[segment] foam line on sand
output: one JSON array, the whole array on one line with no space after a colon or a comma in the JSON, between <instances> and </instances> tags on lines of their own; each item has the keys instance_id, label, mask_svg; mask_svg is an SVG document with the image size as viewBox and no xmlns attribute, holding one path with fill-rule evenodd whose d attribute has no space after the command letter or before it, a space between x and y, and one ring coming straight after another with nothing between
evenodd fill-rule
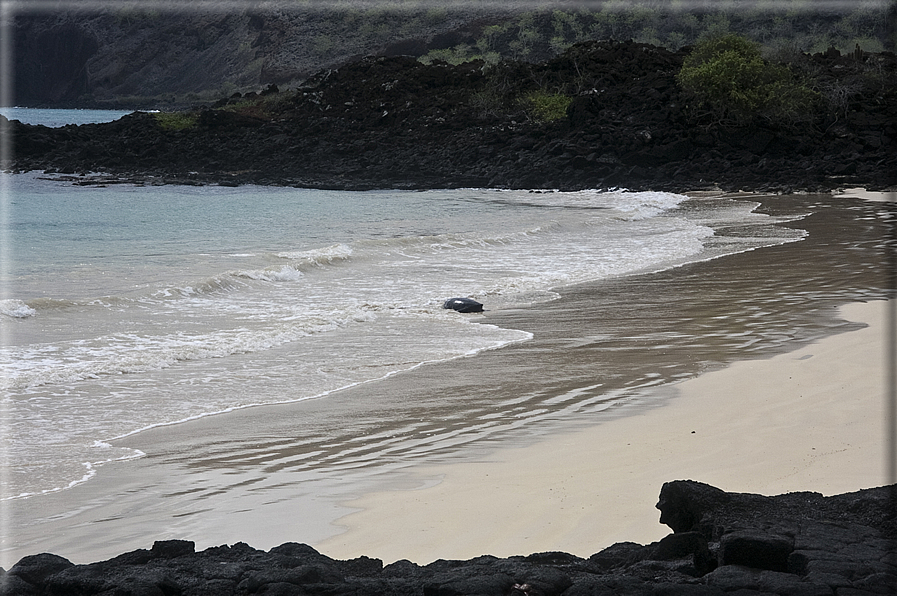
<instances>
[{"instance_id":1,"label":"foam line on sand","mask_svg":"<svg viewBox=\"0 0 897 596\"><path fill-rule=\"evenodd\" d=\"M668 388L674 396L664 405L581 430L550 436L530 446L501 448L479 461L422 466L416 471L424 488L387 490L363 496L349 505L359 510L338 521L347 531L315 545L320 551L339 559L369 554L390 562L405 558L424 565L436 559L466 559L485 554L504 556L559 550L586 557L616 542L629 541L647 544L669 534L669 528L659 524L655 503L663 481L691 478L729 491L771 494L808 490L830 495L886 484L887 407L885 402L886 346L889 337L886 301L848 304L840 312L844 318L869 325L769 359L739 362Z\"/></svg>"}]
</instances>

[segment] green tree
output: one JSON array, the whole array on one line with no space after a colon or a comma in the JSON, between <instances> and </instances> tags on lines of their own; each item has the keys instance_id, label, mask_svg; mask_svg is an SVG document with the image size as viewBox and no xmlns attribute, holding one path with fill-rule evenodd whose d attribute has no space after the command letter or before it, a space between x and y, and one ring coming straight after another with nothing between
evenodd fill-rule
<instances>
[{"instance_id":1,"label":"green tree","mask_svg":"<svg viewBox=\"0 0 897 596\"><path fill-rule=\"evenodd\" d=\"M677 81L684 90L692 94L696 100L706 106L717 119L724 122L741 123L761 119L780 124L791 124L806 120L818 98L818 94L799 82L787 67L768 63L761 58L760 46L737 35L732 34L701 40L683 62L683 67L677 75Z\"/></svg>"},{"instance_id":2,"label":"green tree","mask_svg":"<svg viewBox=\"0 0 897 596\"><path fill-rule=\"evenodd\" d=\"M482 36L476 41L476 45L480 52L484 53L484 54L496 51L497 41L501 35L505 33L505 27L500 25L488 25L482 31Z\"/></svg>"},{"instance_id":3,"label":"green tree","mask_svg":"<svg viewBox=\"0 0 897 596\"><path fill-rule=\"evenodd\" d=\"M702 20L703 32L700 37L706 39L711 40L726 36L730 30L730 22L725 13L719 12L720 13L705 14Z\"/></svg>"}]
</instances>

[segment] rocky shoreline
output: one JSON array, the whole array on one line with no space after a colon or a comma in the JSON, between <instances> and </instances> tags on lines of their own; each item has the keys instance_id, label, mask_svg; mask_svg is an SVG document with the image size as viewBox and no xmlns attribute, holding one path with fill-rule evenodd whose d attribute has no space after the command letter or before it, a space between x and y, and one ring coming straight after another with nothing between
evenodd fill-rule
<instances>
[{"instance_id":1,"label":"rocky shoreline","mask_svg":"<svg viewBox=\"0 0 897 596\"><path fill-rule=\"evenodd\" d=\"M537 64L505 62L490 66L478 61L453 66L445 63L423 64L410 57L370 57L312 76L299 89L281 91L272 85L257 94L238 95L184 114L135 113L112 123L55 128L3 122L13 136L13 158L3 166L10 171L39 170L58 175L77 175L79 183L106 184L116 182L240 185L246 183L336 189L483 187L537 189L619 188L681 191L717 188L726 191L751 190L765 192L822 191L861 185L876 190L897 188L897 58L892 52L841 54L837 51L792 57L791 69L812 79L821 99L802 121L785 126L761 119L742 125L715 121L678 87L675 77L689 48L677 52L634 42L600 41L575 45L559 57ZM568 103L559 118L542 117L522 100L534 92L546 97L561 90Z\"/></svg>"},{"instance_id":2,"label":"rocky shoreline","mask_svg":"<svg viewBox=\"0 0 897 596\"><path fill-rule=\"evenodd\" d=\"M0 595L151 595L214 596L251 594L290 595L323 594L331 595L522 596L679 595L711 596L727 594L749 595L854 596L896 593L897 579L895 498L897 485L827 497L811 492L791 493L772 497L741 493L730 493L695 481L674 481L663 484L657 506L661 513L660 520L674 531L650 546L620 542L585 559L557 551L501 559L487 555L466 561L440 560L423 566L404 560L384 566L382 561L364 556L350 560L335 560L304 544L287 543L263 552L242 543L219 546L196 552L193 541L172 540L155 542L151 549L133 551L102 562L78 566L57 555L41 554L24 557L7 572L0 572Z\"/></svg>"}]
</instances>

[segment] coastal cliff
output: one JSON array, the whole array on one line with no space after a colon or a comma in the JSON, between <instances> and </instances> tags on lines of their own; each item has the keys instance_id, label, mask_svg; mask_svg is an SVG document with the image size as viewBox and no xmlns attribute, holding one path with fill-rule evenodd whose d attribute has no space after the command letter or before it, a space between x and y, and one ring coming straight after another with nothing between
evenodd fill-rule
<instances>
[{"instance_id":1,"label":"coastal cliff","mask_svg":"<svg viewBox=\"0 0 897 596\"><path fill-rule=\"evenodd\" d=\"M606 41L577 44L555 58L538 63L503 61L491 66L479 60L453 65L443 62L424 63L407 56L362 58L336 69L322 70L291 91L271 85L252 93L235 93L199 109L166 113L136 113L112 123L54 129L11 122L14 158L3 166L14 171L39 170L59 174L101 172L112 175L79 182L270 184L342 189L491 187L502 188L625 188L679 191L709 188L763 191L822 191L860 185L879 190L897 186L897 58L892 52L842 54L836 50L795 56L788 67L811 86L814 99L786 123L761 113L745 121L730 121L707 110L676 81L690 48L673 51L643 43Z\"/></svg>"},{"instance_id":2,"label":"coastal cliff","mask_svg":"<svg viewBox=\"0 0 897 596\"><path fill-rule=\"evenodd\" d=\"M149 6L108 4L104 9L79 8L75 1L65 11L45 12L22 5L12 27L14 68L13 104L32 107L161 107L193 103L218 94L227 94L273 83L281 85L300 82L321 68L328 68L368 54L424 53L433 48L441 48L477 33L483 26L510 17L510 9L468 7L460 10L437 10L428 5L406 10L371 7L298 7L292 2L268 2L264 7L247 4L237 11L233 2L210 2L194 7L189 5Z\"/></svg>"},{"instance_id":3,"label":"coastal cliff","mask_svg":"<svg viewBox=\"0 0 897 596\"><path fill-rule=\"evenodd\" d=\"M833 46L846 53L858 45L865 51L893 50L897 5L883 1L847 3L768 2L764 0L742 0L737 3L691 3L686 11L677 2L597 0L573 3L563 0L532 0L503 2L428 0L311 2L307 0L269 0L263 3L208 0L202 2L108 3L71 0L63 4L22 2L11 6L4 36L8 36L13 80L4 99L19 107L169 109L273 84L290 87L323 68L336 68L366 55L409 55L427 62L440 59L454 64L478 58L492 64L503 59L536 62L555 57L571 44L588 40L630 39L676 50L708 36L734 31L762 44L769 53L787 53L798 47L812 54Z\"/></svg>"},{"instance_id":4,"label":"coastal cliff","mask_svg":"<svg viewBox=\"0 0 897 596\"><path fill-rule=\"evenodd\" d=\"M660 520L674 531L653 544L618 543L585 559L561 552L547 552L501 559L486 555L466 561L440 560L422 566L403 559L385 566L381 560L364 556L350 560L335 560L304 544L287 543L264 552L242 543L213 547L196 553L194 542L177 540L155 542L151 549L136 550L102 562L78 566L52 553L26 556L0 577L0 596L133 594L194 596L236 594L327 595L524 596L675 595L718 596L729 594L832 596L893 594L897 584L893 545L897 534L894 503L896 485L827 497L811 492L791 493L773 497L729 492L691 480L664 483L659 499Z\"/></svg>"}]
</instances>

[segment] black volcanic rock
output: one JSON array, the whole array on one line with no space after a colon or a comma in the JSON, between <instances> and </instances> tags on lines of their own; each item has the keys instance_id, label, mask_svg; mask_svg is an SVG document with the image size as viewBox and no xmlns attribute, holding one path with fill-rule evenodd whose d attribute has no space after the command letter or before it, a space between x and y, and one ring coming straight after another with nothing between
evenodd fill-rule
<instances>
[{"instance_id":1,"label":"black volcanic rock","mask_svg":"<svg viewBox=\"0 0 897 596\"><path fill-rule=\"evenodd\" d=\"M16 171L103 172L122 179L149 182L255 183L338 189L491 187L576 189L617 187L676 191L706 189L772 191L824 191L858 184L876 190L897 186L897 60L893 53L837 57L820 54L801 56L792 66L812 74L818 87L830 90L828 104L808 108L806 122L785 125L758 118L750 124L727 126L707 118L678 87L674 78L686 53L631 42L589 42L573 46L561 56L539 64L503 62L491 67L476 61L454 66L443 63L423 64L408 56L364 58L335 70L322 71L291 92L268 87L262 95L233 97L216 102L216 106L184 114L180 125L174 126L162 115L136 113L113 123L53 129L11 122L15 158L4 166ZM547 122L527 107L527 96L561 89L571 100L564 116ZM845 88L861 91L839 95Z\"/></svg>"},{"instance_id":2,"label":"black volcanic rock","mask_svg":"<svg viewBox=\"0 0 897 596\"><path fill-rule=\"evenodd\" d=\"M658 508L679 529L651 546L620 542L586 559L558 551L505 558L482 556L467 561L439 560L424 566L402 560L384 567L381 560L365 557L344 561L331 559L305 544L287 543L263 552L242 543L195 552L194 542L174 540L158 541L148 550L138 550L101 562L78 566L51 553L27 556L0 577L0 595L76 595L139 594L192 596L270 594L481 596L679 596L767 595L792 596L857 596L894 593L897 586L897 562L894 557L896 485L829 497L814 493L793 493L772 497L723 491L694 481L677 481L664 484Z\"/></svg>"}]
</instances>

